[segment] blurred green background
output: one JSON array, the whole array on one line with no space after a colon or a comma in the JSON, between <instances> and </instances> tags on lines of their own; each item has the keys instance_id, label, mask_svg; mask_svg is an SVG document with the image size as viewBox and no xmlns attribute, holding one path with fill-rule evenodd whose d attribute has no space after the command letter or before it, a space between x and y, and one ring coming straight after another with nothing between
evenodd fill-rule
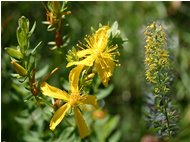
<instances>
[{"instance_id":1,"label":"blurred green background","mask_svg":"<svg viewBox=\"0 0 190 142\"><path fill-rule=\"evenodd\" d=\"M65 68L66 62L66 54L68 50L75 46L78 41L82 41L85 35L91 33L90 27L98 28L99 23L112 25L117 20L122 37L129 39L120 50L121 55L119 58L121 66L116 68L111 81L114 87L113 91L105 100L105 107L111 115L120 115L120 120L117 129L121 130L121 137L120 141L127 142L138 142L142 137L148 133L143 117L142 109L145 104L145 96L146 86L144 66L144 53L145 37L143 33L147 25L154 21L162 23L166 30L168 37L168 46L171 52L173 64L173 71L175 78L172 89L174 98L181 114L180 119L185 115L184 123L190 121L190 115L186 116L190 109L190 91L189 87L190 81L190 2L170 1L172 2L84 2L68 2L68 9L73 13L65 17L64 24L69 26L64 26L62 34L70 36L70 41L69 46L64 49L62 55L57 51L51 51L48 42L54 40L54 34L46 31L47 26L41 23L46 19L46 12L41 2L1 2L1 92L1 133L2 141L11 142L23 141L23 133L18 131L25 131L16 120L15 117L26 107L26 103L20 98L22 92L14 88L13 81L10 75L13 71L10 64L10 57L5 53L4 48L13 45L17 45L16 34L16 29L18 25L17 20L23 15L29 19L31 24L36 21L37 25L31 40L31 47L35 47L40 41L43 41L41 46L38 49L38 69L46 68L47 63L49 71L58 66L61 70L49 80L54 83L54 86L59 87L60 76L66 79L70 70ZM47 128L49 122L47 118ZM46 141L43 136L42 141Z\"/></svg>"}]
</instances>

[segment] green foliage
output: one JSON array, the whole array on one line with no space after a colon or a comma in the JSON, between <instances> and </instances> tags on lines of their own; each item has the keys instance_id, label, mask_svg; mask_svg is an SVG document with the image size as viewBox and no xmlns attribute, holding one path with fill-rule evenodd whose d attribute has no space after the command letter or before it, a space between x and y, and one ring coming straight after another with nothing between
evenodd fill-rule
<instances>
[{"instance_id":1,"label":"green foliage","mask_svg":"<svg viewBox=\"0 0 190 142\"><path fill-rule=\"evenodd\" d=\"M66 141L89 142L106 141L115 142L119 141L124 142L140 142L145 135L155 135L159 134L162 137L168 134L166 127L162 97L153 95L153 88L145 82L145 67L143 63L144 55L145 36L143 34L145 27L154 21L158 21L164 27L167 37L167 48L172 67L168 75L172 75L167 85L170 89L166 99L168 118L171 120L170 127L173 137L164 140L170 142L189 142L190 138L189 131L189 118L190 90L188 85L190 82L190 41L190 29L188 28L190 24L189 3L185 2L97 2L59 2L54 4L50 2L9 2L3 1L1 4L2 13L1 17L2 21L1 30L1 91L1 104L2 108L1 121L2 128L1 141L38 142L59 142ZM98 29L99 25L106 25L108 22L111 27L110 38L110 44L117 44L120 53L119 60L121 66L116 68L111 79L108 87L103 86L100 79L94 73L92 69L85 68L83 73L84 77L79 81L85 83L84 91L97 96L100 111L95 116L95 111L89 107L80 109L88 109L89 111L83 113L85 119L91 130L91 135L87 138L80 140L75 120L72 111L67 114L66 119L63 120L54 132L49 130L49 122L54 113L55 100L51 98L45 97L40 93L39 86L41 82L54 68L59 67L59 70L48 79L48 83L65 90L69 90L68 74L70 69L65 68L67 62L79 60L75 57L76 49L72 49L78 42L83 40L86 34L91 34L90 28ZM9 62L14 61L27 71L27 75L23 77L15 71ZM155 104L162 108L158 111L156 110ZM145 121L146 119L149 124L149 130ZM61 29L59 26L58 21L61 21ZM144 119L145 115L152 116ZM42 24L42 21L46 21L46 25ZM68 58L66 61L66 53L68 53ZM37 96L34 95L37 89Z\"/></svg>"},{"instance_id":2,"label":"green foliage","mask_svg":"<svg viewBox=\"0 0 190 142\"><path fill-rule=\"evenodd\" d=\"M119 117L118 116L114 116L116 117L110 118L108 117L102 120L100 120L94 123L96 124L94 129L97 136L97 141L102 142L108 141L110 142L114 140L117 141L119 141L121 133L119 130L113 133L113 132L117 125L119 121ZM114 134L111 134L112 133Z\"/></svg>"}]
</instances>

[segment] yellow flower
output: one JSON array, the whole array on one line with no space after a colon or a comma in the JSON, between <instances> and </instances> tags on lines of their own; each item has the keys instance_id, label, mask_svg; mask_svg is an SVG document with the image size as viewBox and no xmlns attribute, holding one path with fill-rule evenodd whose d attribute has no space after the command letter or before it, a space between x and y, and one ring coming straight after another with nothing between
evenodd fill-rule
<instances>
[{"instance_id":1,"label":"yellow flower","mask_svg":"<svg viewBox=\"0 0 190 142\"><path fill-rule=\"evenodd\" d=\"M78 82L80 74L83 68L84 67L80 65L71 70L71 71L69 75L70 91L69 95L67 92L66 92L57 88L52 86L45 82L42 83L40 87L43 94L57 99L61 99L66 103L57 110L52 118L50 122L50 129L53 130L56 128L56 127L62 120L65 116L68 110L72 109L74 112L77 124L79 129L80 137L83 138L89 135L90 133L90 131L79 109L79 106L82 105L88 104L92 105L96 107L96 97L92 95L84 95L86 94L80 95L79 87L78 86Z\"/></svg>"},{"instance_id":2,"label":"yellow flower","mask_svg":"<svg viewBox=\"0 0 190 142\"><path fill-rule=\"evenodd\" d=\"M67 67L69 67L73 65L78 65L93 66L94 62L95 64L95 65L97 72L101 79L103 84L106 86L108 85L109 78L113 75L112 74L114 67L118 64L114 63L119 61L117 60L115 60L115 55L119 55L119 52L115 50L119 47L116 45L108 45L109 39L109 33L110 27L106 26L103 26L95 32L96 33L91 36L88 36L85 38L86 44L82 44L82 46L78 45L77 46L83 50L78 51L77 54L78 58L82 60L78 61L70 62L67 64ZM88 49L84 49L85 46Z\"/></svg>"}]
</instances>

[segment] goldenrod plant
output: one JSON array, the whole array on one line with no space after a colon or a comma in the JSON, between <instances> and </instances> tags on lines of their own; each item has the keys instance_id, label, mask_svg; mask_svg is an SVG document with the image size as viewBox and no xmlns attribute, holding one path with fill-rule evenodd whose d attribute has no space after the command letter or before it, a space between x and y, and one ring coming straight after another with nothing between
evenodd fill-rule
<instances>
[{"instance_id":1,"label":"goldenrod plant","mask_svg":"<svg viewBox=\"0 0 190 142\"><path fill-rule=\"evenodd\" d=\"M175 97L172 97L170 89L172 87L171 82L173 78L171 72L172 68L170 58L169 51L167 48L167 40L166 33L162 25L159 24L155 22L148 26L147 27L144 34L145 34L146 38L145 53L145 58L146 78L147 80L150 84L152 89L149 95L153 95L153 97L151 103L149 98L149 105L154 105L149 108L150 109L148 113L148 118L147 120L150 128L153 127L158 135L162 137L170 138L172 136L176 135L178 128L177 122L179 113L175 108L173 105L172 100Z\"/></svg>"}]
</instances>

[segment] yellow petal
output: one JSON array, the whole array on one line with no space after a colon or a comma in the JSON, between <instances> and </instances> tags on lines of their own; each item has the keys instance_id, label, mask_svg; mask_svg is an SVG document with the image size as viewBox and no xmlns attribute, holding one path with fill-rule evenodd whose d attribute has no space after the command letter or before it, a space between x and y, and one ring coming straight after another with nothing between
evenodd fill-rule
<instances>
[{"instance_id":1,"label":"yellow petal","mask_svg":"<svg viewBox=\"0 0 190 142\"><path fill-rule=\"evenodd\" d=\"M101 80L105 87L106 86L108 85L108 82L110 78L112 75L113 69L115 66L115 64L113 60L106 58L108 59L104 58L101 58L103 59L96 60L95 65L96 68L99 76L100 76Z\"/></svg>"},{"instance_id":2,"label":"yellow petal","mask_svg":"<svg viewBox=\"0 0 190 142\"><path fill-rule=\"evenodd\" d=\"M78 65L78 66L74 68L70 71L69 76L70 89L72 93L76 93L79 92L78 83L78 79L79 81L80 74L84 66L82 65Z\"/></svg>"},{"instance_id":3,"label":"yellow petal","mask_svg":"<svg viewBox=\"0 0 190 142\"><path fill-rule=\"evenodd\" d=\"M88 48L77 52L77 56L80 58L84 57L86 59L80 60L82 61L73 62L69 62L66 67L69 67L73 65L81 65L92 66L95 59L97 55L95 54L99 53L98 54L103 52L107 46L108 42L108 33L110 28L108 27L110 26L104 26L100 28L93 34L94 35L87 37L89 38L85 38L85 39L87 43L86 45L83 45Z\"/></svg>"},{"instance_id":4,"label":"yellow petal","mask_svg":"<svg viewBox=\"0 0 190 142\"><path fill-rule=\"evenodd\" d=\"M86 50L81 50L77 52L77 56L80 58L85 57L87 55L92 54L92 50L90 49L84 49Z\"/></svg>"},{"instance_id":5,"label":"yellow petal","mask_svg":"<svg viewBox=\"0 0 190 142\"><path fill-rule=\"evenodd\" d=\"M107 46L108 40L108 36L109 26L104 26L100 28L96 31L96 32L94 36L94 40L96 44L96 47L94 48L98 48L99 52L103 52Z\"/></svg>"},{"instance_id":6,"label":"yellow petal","mask_svg":"<svg viewBox=\"0 0 190 142\"><path fill-rule=\"evenodd\" d=\"M69 62L66 66L66 68L70 67L74 65L78 64L78 62Z\"/></svg>"},{"instance_id":7,"label":"yellow petal","mask_svg":"<svg viewBox=\"0 0 190 142\"><path fill-rule=\"evenodd\" d=\"M40 86L42 94L44 94L44 95L59 99L64 99L62 100L68 101L69 100L69 96L66 92L61 90L57 88L52 86L45 82L42 82Z\"/></svg>"},{"instance_id":8,"label":"yellow petal","mask_svg":"<svg viewBox=\"0 0 190 142\"><path fill-rule=\"evenodd\" d=\"M69 67L75 65L81 65L92 66L95 59L94 56L90 55L84 59L80 61L73 62L69 62L66 67Z\"/></svg>"},{"instance_id":9,"label":"yellow petal","mask_svg":"<svg viewBox=\"0 0 190 142\"><path fill-rule=\"evenodd\" d=\"M85 98L80 101L80 102L84 104L89 104L95 106L93 107L97 107L97 103L96 96L90 95L85 95L81 97Z\"/></svg>"},{"instance_id":10,"label":"yellow petal","mask_svg":"<svg viewBox=\"0 0 190 142\"><path fill-rule=\"evenodd\" d=\"M90 133L90 131L82 115L80 111L76 106L74 109L75 118L78 126L80 137L83 138L89 135Z\"/></svg>"},{"instance_id":11,"label":"yellow petal","mask_svg":"<svg viewBox=\"0 0 190 142\"><path fill-rule=\"evenodd\" d=\"M52 131L56 128L57 125L61 122L64 117L66 113L70 108L70 105L67 103L65 104L58 109L55 113L50 122L50 126L49 126Z\"/></svg>"},{"instance_id":12,"label":"yellow petal","mask_svg":"<svg viewBox=\"0 0 190 142\"><path fill-rule=\"evenodd\" d=\"M81 65L92 66L94 61L95 61L95 59L93 55L91 55L89 56L84 59L78 62L81 62L79 64Z\"/></svg>"}]
</instances>

